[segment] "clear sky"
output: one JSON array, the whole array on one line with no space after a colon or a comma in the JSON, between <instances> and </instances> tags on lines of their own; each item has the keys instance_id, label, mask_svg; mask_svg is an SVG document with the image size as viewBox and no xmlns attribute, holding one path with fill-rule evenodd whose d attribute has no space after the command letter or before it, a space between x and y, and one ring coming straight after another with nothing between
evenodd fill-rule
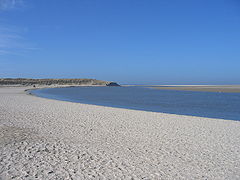
<instances>
[{"instance_id":1,"label":"clear sky","mask_svg":"<svg viewBox=\"0 0 240 180\"><path fill-rule=\"evenodd\" d=\"M0 77L54 78L92 78L112 81L116 81L122 84L240 84L240 0L234 0L0 0Z\"/></svg>"}]
</instances>

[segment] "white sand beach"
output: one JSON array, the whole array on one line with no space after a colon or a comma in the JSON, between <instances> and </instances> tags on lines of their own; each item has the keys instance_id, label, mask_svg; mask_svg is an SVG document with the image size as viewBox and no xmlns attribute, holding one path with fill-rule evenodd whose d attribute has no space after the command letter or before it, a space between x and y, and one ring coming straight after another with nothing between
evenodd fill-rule
<instances>
[{"instance_id":1,"label":"white sand beach","mask_svg":"<svg viewBox=\"0 0 240 180\"><path fill-rule=\"evenodd\" d=\"M0 92L0 180L15 179L49 179L53 180L66 179L76 180L81 179L203 179L240 179L240 122L236 121L158 113L98 106L53 100L27 95L24 87L1 87Z\"/></svg>"}]
</instances>

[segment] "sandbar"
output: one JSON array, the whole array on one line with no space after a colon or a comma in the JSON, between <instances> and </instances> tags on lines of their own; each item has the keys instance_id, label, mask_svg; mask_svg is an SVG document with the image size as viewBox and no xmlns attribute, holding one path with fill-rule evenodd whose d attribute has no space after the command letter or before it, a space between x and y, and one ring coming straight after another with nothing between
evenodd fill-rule
<instances>
[{"instance_id":1,"label":"sandbar","mask_svg":"<svg viewBox=\"0 0 240 180\"><path fill-rule=\"evenodd\" d=\"M221 92L236 93L240 93L240 85L200 85L194 85L196 86L189 85L181 86L183 85L175 86L177 85L171 86L167 85L169 86L151 86L152 88L166 90L174 90L191 91L197 91L214 92Z\"/></svg>"}]
</instances>

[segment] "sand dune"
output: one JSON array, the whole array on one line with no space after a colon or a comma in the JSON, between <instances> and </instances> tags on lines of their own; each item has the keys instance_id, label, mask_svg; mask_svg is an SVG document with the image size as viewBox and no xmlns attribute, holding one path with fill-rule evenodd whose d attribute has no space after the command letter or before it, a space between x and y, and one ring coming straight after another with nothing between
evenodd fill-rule
<instances>
[{"instance_id":1,"label":"sand dune","mask_svg":"<svg viewBox=\"0 0 240 180\"><path fill-rule=\"evenodd\" d=\"M236 121L214 119L149 112L81 104L47 99L26 95L23 88L0 88L0 179L100 179L240 179L240 122Z\"/></svg>"}]
</instances>

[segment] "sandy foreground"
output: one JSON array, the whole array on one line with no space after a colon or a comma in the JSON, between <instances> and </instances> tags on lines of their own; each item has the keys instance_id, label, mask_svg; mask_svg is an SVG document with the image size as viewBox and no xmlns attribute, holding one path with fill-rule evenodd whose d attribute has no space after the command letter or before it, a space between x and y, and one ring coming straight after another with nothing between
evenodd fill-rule
<instances>
[{"instance_id":1,"label":"sandy foreground","mask_svg":"<svg viewBox=\"0 0 240 180\"><path fill-rule=\"evenodd\" d=\"M205 118L140 111L90 105L46 99L24 94L24 87L6 88L0 88L0 179L84 179L232 179L240 179L240 122L236 121Z\"/></svg>"}]
</instances>

